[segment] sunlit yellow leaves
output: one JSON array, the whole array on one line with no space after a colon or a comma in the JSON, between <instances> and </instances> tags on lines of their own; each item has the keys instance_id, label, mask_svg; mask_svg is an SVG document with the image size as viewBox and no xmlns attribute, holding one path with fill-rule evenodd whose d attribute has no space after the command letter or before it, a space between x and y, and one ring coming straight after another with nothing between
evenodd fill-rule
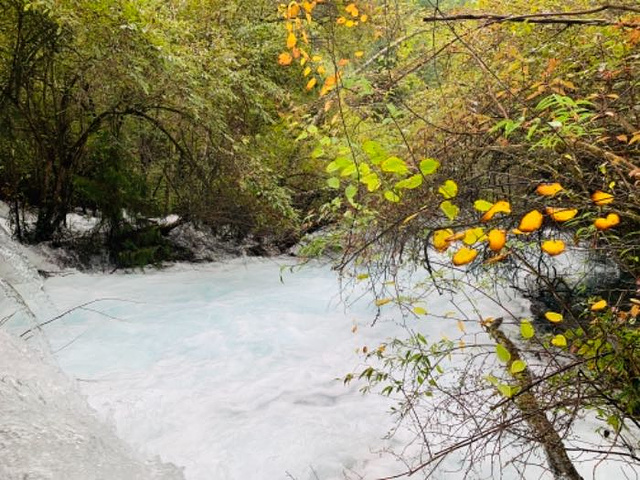
<instances>
[{"instance_id":1,"label":"sunlit yellow leaves","mask_svg":"<svg viewBox=\"0 0 640 480\"><path fill-rule=\"evenodd\" d=\"M557 334L559 335L554 336L552 340L551 339L551 344L557 347L566 347L567 345L567 340L565 336L561 334Z\"/></svg>"},{"instance_id":2,"label":"sunlit yellow leaves","mask_svg":"<svg viewBox=\"0 0 640 480\"><path fill-rule=\"evenodd\" d=\"M612 203L614 199L613 195L598 190L594 192L591 196L592 201L596 204L596 205L601 206Z\"/></svg>"},{"instance_id":3,"label":"sunlit yellow leaves","mask_svg":"<svg viewBox=\"0 0 640 480\"><path fill-rule=\"evenodd\" d=\"M368 20L368 16L367 14L363 14L360 18L360 20L362 23L366 23Z\"/></svg>"},{"instance_id":4,"label":"sunlit yellow leaves","mask_svg":"<svg viewBox=\"0 0 640 480\"><path fill-rule=\"evenodd\" d=\"M455 181L448 179L439 187L438 191L445 199L449 199L453 198L457 195L458 191L458 186Z\"/></svg>"},{"instance_id":5,"label":"sunlit yellow leaves","mask_svg":"<svg viewBox=\"0 0 640 480\"><path fill-rule=\"evenodd\" d=\"M291 64L293 59L291 55L287 52L282 52L278 57L278 63L283 66L287 66Z\"/></svg>"},{"instance_id":6,"label":"sunlit yellow leaves","mask_svg":"<svg viewBox=\"0 0 640 480\"><path fill-rule=\"evenodd\" d=\"M287 37L286 44L287 48L292 49L296 46L297 42L297 38L295 34L292 32L290 32Z\"/></svg>"},{"instance_id":7,"label":"sunlit yellow leaves","mask_svg":"<svg viewBox=\"0 0 640 480\"><path fill-rule=\"evenodd\" d=\"M563 321L563 315L559 313L551 311L549 311L545 313L545 318L549 321L553 323L559 323Z\"/></svg>"},{"instance_id":8,"label":"sunlit yellow leaves","mask_svg":"<svg viewBox=\"0 0 640 480\"><path fill-rule=\"evenodd\" d=\"M485 213L482 217L480 221L485 222L491 220L497 213L501 213L510 214L511 212L511 207L508 201L501 200L492 205Z\"/></svg>"},{"instance_id":9,"label":"sunlit yellow leaves","mask_svg":"<svg viewBox=\"0 0 640 480\"><path fill-rule=\"evenodd\" d=\"M324 66L320 65L321 66L318 66L317 70L316 70L318 74L324 76L326 74L326 70Z\"/></svg>"},{"instance_id":10,"label":"sunlit yellow leaves","mask_svg":"<svg viewBox=\"0 0 640 480\"><path fill-rule=\"evenodd\" d=\"M607 306L608 305L606 300L603 299L596 302L592 305L591 304L590 310L595 312L596 311L600 311L604 310Z\"/></svg>"},{"instance_id":11,"label":"sunlit yellow leaves","mask_svg":"<svg viewBox=\"0 0 640 480\"><path fill-rule=\"evenodd\" d=\"M506 242L506 231L498 229L494 229L489 232L488 236L489 240L489 248L495 252L499 252L504 246Z\"/></svg>"},{"instance_id":12,"label":"sunlit yellow leaves","mask_svg":"<svg viewBox=\"0 0 640 480\"><path fill-rule=\"evenodd\" d=\"M354 54L354 55L356 58L360 58L364 56L364 51L359 50L361 51L356 51Z\"/></svg>"},{"instance_id":13,"label":"sunlit yellow leaves","mask_svg":"<svg viewBox=\"0 0 640 480\"><path fill-rule=\"evenodd\" d=\"M479 199L474 202L474 208L479 211L482 212L487 212L493 205L492 203L485 200Z\"/></svg>"},{"instance_id":14,"label":"sunlit yellow leaves","mask_svg":"<svg viewBox=\"0 0 640 480\"><path fill-rule=\"evenodd\" d=\"M476 228L467 229L464 233L463 242L468 245L473 245L473 244L483 240L486 238L485 233L483 228L478 227Z\"/></svg>"},{"instance_id":15,"label":"sunlit yellow leaves","mask_svg":"<svg viewBox=\"0 0 640 480\"><path fill-rule=\"evenodd\" d=\"M465 247L460 248L454 255L452 260L454 265L459 266L465 265L472 262L478 254L477 250Z\"/></svg>"},{"instance_id":16,"label":"sunlit yellow leaves","mask_svg":"<svg viewBox=\"0 0 640 480\"><path fill-rule=\"evenodd\" d=\"M537 230L541 227L543 219L543 215L537 210L532 210L523 217L520 222L518 229L522 232L530 233Z\"/></svg>"},{"instance_id":17,"label":"sunlit yellow leaves","mask_svg":"<svg viewBox=\"0 0 640 480\"><path fill-rule=\"evenodd\" d=\"M382 298L380 299L376 299L375 302L374 302L377 307L381 307L393 301L392 300L391 298Z\"/></svg>"},{"instance_id":18,"label":"sunlit yellow leaves","mask_svg":"<svg viewBox=\"0 0 640 480\"><path fill-rule=\"evenodd\" d=\"M578 211L577 209L558 208L552 207L546 207L546 212L554 221L559 222L564 222L573 219L577 215Z\"/></svg>"},{"instance_id":19,"label":"sunlit yellow leaves","mask_svg":"<svg viewBox=\"0 0 640 480\"><path fill-rule=\"evenodd\" d=\"M307 91L313 89L317 82L317 79L315 78L311 78L307 83L305 87Z\"/></svg>"},{"instance_id":20,"label":"sunlit yellow leaves","mask_svg":"<svg viewBox=\"0 0 640 480\"><path fill-rule=\"evenodd\" d=\"M440 252L444 251L449 247L450 243L447 239L452 236L454 232L450 229L442 229L434 232L433 237L433 245L436 250Z\"/></svg>"},{"instance_id":21,"label":"sunlit yellow leaves","mask_svg":"<svg viewBox=\"0 0 640 480\"><path fill-rule=\"evenodd\" d=\"M345 11L350 14L351 14L352 17L358 17L359 13L359 11L355 3L351 3L345 7Z\"/></svg>"},{"instance_id":22,"label":"sunlit yellow leaves","mask_svg":"<svg viewBox=\"0 0 640 480\"><path fill-rule=\"evenodd\" d=\"M619 216L615 213L610 213L604 218L601 217L596 219L594 222L595 228L602 231L613 227L619 224L620 220Z\"/></svg>"},{"instance_id":23,"label":"sunlit yellow leaves","mask_svg":"<svg viewBox=\"0 0 640 480\"><path fill-rule=\"evenodd\" d=\"M540 195L545 196L553 196L563 190L563 188L560 184L556 182L557 183L547 183L541 184L536 188L536 192Z\"/></svg>"},{"instance_id":24,"label":"sunlit yellow leaves","mask_svg":"<svg viewBox=\"0 0 640 480\"><path fill-rule=\"evenodd\" d=\"M315 6L315 2L303 1L302 4L302 6L306 13L312 13L313 10Z\"/></svg>"},{"instance_id":25,"label":"sunlit yellow leaves","mask_svg":"<svg viewBox=\"0 0 640 480\"><path fill-rule=\"evenodd\" d=\"M426 176L432 174L439 168L440 164L437 160L430 158L426 158L421 160L419 165L419 169L422 174Z\"/></svg>"},{"instance_id":26,"label":"sunlit yellow leaves","mask_svg":"<svg viewBox=\"0 0 640 480\"><path fill-rule=\"evenodd\" d=\"M311 73L312 69L311 68L307 66L304 70L303 72L303 76L307 76Z\"/></svg>"},{"instance_id":27,"label":"sunlit yellow leaves","mask_svg":"<svg viewBox=\"0 0 640 480\"><path fill-rule=\"evenodd\" d=\"M406 162L400 158L395 156L391 156L382 162L380 165L381 170L384 172L400 174L405 174L408 172L408 168Z\"/></svg>"},{"instance_id":28,"label":"sunlit yellow leaves","mask_svg":"<svg viewBox=\"0 0 640 480\"><path fill-rule=\"evenodd\" d=\"M558 255L565 251L565 243L561 240L555 240L547 240L542 243L541 248L543 251L549 255L554 256Z\"/></svg>"},{"instance_id":29,"label":"sunlit yellow leaves","mask_svg":"<svg viewBox=\"0 0 640 480\"><path fill-rule=\"evenodd\" d=\"M447 200L440 204L440 208L449 220L453 221L458 215L460 210L458 206Z\"/></svg>"}]
</instances>

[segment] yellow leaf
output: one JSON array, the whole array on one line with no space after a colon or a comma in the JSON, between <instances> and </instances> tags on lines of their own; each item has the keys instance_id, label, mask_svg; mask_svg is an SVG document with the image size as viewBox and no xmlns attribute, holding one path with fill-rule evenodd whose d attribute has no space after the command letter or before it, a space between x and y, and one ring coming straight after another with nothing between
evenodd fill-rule
<instances>
[{"instance_id":1,"label":"yellow leaf","mask_svg":"<svg viewBox=\"0 0 640 480\"><path fill-rule=\"evenodd\" d=\"M542 226L543 217L541 213L537 210L533 210L528 213L522 218L518 227L520 231L529 233L537 230Z\"/></svg>"},{"instance_id":2,"label":"yellow leaf","mask_svg":"<svg viewBox=\"0 0 640 480\"><path fill-rule=\"evenodd\" d=\"M293 59L291 55L287 52L284 52L279 55L278 59L278 63L283 66L286 66L291 64Z\"/></svg>"},{"instance_id":3,"label":"yellow leaf","mask_svg":"<svg viewBox=\"0 0 640 480\"><path fill-rule=\"evenodd\" d=\"M360 58L364 56L364 51L359 50L361 51L356 51L354 54L354 55L356 58Z\"/></svg>"},{"instance_id":4,"label":"yellow leaf","mask_svg":"<svg viewBox=\"0 0 640 480\"><path fill-rule=\"evenodd\" d=\"M356 7L355 3L352 3L345 7L345 11L348 13L350 13L353 17L357 17L359 14L359 12L357 6Z\"/></svg>"},{"instance_id":5,"label":"yellow leaf","mask_svg":"<svg viewBox=\"0 0 640 480\"><path fill-rule=\"evenodd\" d=\"M318 66L317 70L316 70L319 75L325 75L326 71L325 67L321 65L319 66Z\"/></svg>"},{"instance_id":6,"label":"yellow leaf","mask_svg":"<svg viewBox=\"0 0 640 480\"><path fill-rule=\"evenodd\" d=\"M290 32L287 37L287 39L286 44L287 48L291 49L295 47L297 42L297 39L294 33L292 32Z\"/></svg>"},{"instance_id":7,"label":"yellow leaf","mask_svg":"<svg viewBox=\"0 0 640 480\"><path fill-rule=\"evenodd\" d=\"M441 229L443 230L438 230L434 232L433 237L433 245L436 250L442 252L446 250L449 247L450 243L447 239L454 233L451 229Z\"/></svg>"},{"instance_id":8,"label":"yellow leaf","mask_svg":"<svg viewBox=\"0 0 640 480\"><path fill-rule=\"evenodd\" d=\"M606 230L619 224L620 220L619 216L615 213L609 213L606 218L597 218L594 222L595 227L599 230Z\"/></svg>"},{"instance_id":9,"label":"yellow leaf","mask_svg":"<svg viewBox=\"0 0 640 480\"><path fill-rule=\"evenodd\" d=\"M426 315L427 313L426 309L425 309L422 307L417 306L413 308L413 312L417 315Z\"/></svg>"},{"instance_id":10,"label":"yellow leaf","mask_svg":"<svg viewBox=\"0 0 640 480\"><path fill-rule=\"evenodd\" d=\"M347 18L340 16L342 17L338 17L336 21L337 24L345 24L347 20L345 19Z\"/></svg>"},{"instance_id":11,"label":"yellow leaf","mask_svg":"<svg viewBox=\"0 0 640 480\"><path fill-rule=\"evenodd\" d=\"M360 21L363 23L366 23L368 20L368 16L369 15L365 14L360 17Z\"/></svg>"},{"instance_id":12,"label":"yellow leaf","mask_svg":"<svg viewBox=\"0 0 640 480\"><path fill-rule=\"evenodd\" d=\"M553 196L563 190L562 184L557 183L546 183L538 185L536 191L539 195L548 196Z\"/></svg>"},{"instance_id":13,"label":"yellow leaf","mask_svg":"<svg viewBox=\"0 0 640 480\"><path fill-rule=\"evenodd\" d=\"M565 336L560 334L554 337L551 341L551 342L554 346L561 347L566 347L567 345L567 341Z\"/></svg>"},{"instance_id":14,"label":"yellow leaf","mask_svg":"<svg viewBox=\"0 0 640 480\"><path fill-rule=\"evenodd\" d=\"M575 209L559 208L550 207L546 207L546 212L554 221L559 222L564 222L570 220L576 216L579 210Z\"/></svg>"},{"instance_id":15,"label":"yellow leaf","mask_svg":"<svg viewBox=\"0 0 640 480\"><path fill-rule=\"evenodd\" d=\"M593 311L599 311L604 310L607 306L608 305L606 300L603 299L591 305L590 310Z\"/></svg>"},{"instance_id":16,"label":"yellow leaf","mask_svg":"<svg viewBox=\"0 0 640 480\"><path fill-rule=\"evenodd\" d=\"M457 266L461 266L467 264L471 262L475 259L478 254L478 250L467 248L468 247L463 247L455 253L453 257L453 264Z\"/></svg>"},{"instance_id":17,"label":"yellow leaf","mask_svg":"<svg viewBox=\"0 0 640 480\"><path fill-rule=\"evenodd\" d=\"M458 320L457 325L457 327L462 333L466 333L465 327L463 322L460 320Z\"/></svg>"},{"instance_id":18,"label":"yellow leaf","mask_svg":"<svg viewBox=\"0 0 640 480\"><path fill-rule=\"evenodd\" d=\"M499 252L504 246L506 242L506 231L504 230L494 229L489 232L488 236L489 240L489 248L495 252Z\"/></svg>"},{"instance_id":19,"label":"yellow leaf","mask_svg":"<svg viewBox=\"0 0 640 480\"><path fill-rule=\"evenodd\" d=\"M312 57L312 61L317 63L318 62L322 61L322 56L318 55L315 55Z\"/></svg>"},{"instance_id":20,"label":"yellow leaf","mask_svg":"<svg viewBox=\"0 0 640 480\"><path fill-rule=\"evenodd\" d=\"M479 227L475 228L466 230L464 235L463 242L468 245L473 245L473 244L483 240L486 238L483 227Z\"/></svg>"},{"instance_id":21,"label":"yellow leaf","mask_svg":"<svg viewBox=\"0 0 640 480\"><path fill-rule=\"evenodd\" d=\"M541 247L544 252L552 256L560 255L565 249L565 243L561 240L547 240L542 243Z\"/></svg>"},{"instance_id":22,"label":"yellow leaf","mask_svg":"<svg viewBox=\"0 0 640 480\"><path fill-rule=\"evenodd\" d=\"M393 301L392 300L391 298L383 298L381 299L376 299L375 301L375 305L378 307L385 305Z\"/></svg>"},{"instance_id":23,"label":"yellow leaf","mask_svg":"<svg viewBox=\"0 0 640 480\"><path fill-rule=\"evenodd\" d=\"M551 322L554 323L558 323L563 321L563 317L562 314L556 312L550 311L549 311L545 313L545 318Z\"/></svg>"},{"instance_id":24,"label":"yellow leaf","mask_svg":"<svg viewBox=\"0 0 640 480\"><path fill-rule=\"evenodd\" d=\"M303 76L308 76L311 72L311 68L307 66L303 72Z\"/></svg>"},{"instance_id":25,"label":"yellow leaf","mask_svg":"<svg viewBox=\"0 0 640 480\"><path fill-rule=\"evenodd\" d=\"M306 85L306 90L310 90L313 89L317 82L317 79L315 78L311 78Z\"/></svg>"},{"instance_id":26,"label":"yellow leaf","mask_svg":"<svg viewBox=\"0 0 640 480\"><path fill-rule=\"evenodd\" d=\"M510 214L511 212L511 208L509 202L502 200L492 205L485 213L481 218L481 221L484 222L491 220L497 213L501 213Z\"/></svg>"},{"instance_id":27,"label":"yellow leaf","mask_svg":"<svg viewBox=\"0 0 640 480\"><path fill-rule=\"evenodd\" d=\"M612 203L614 199L613 195L598 190L594 192L591 196L592 201L597 205L600 206Z\"/></svg>"},{"instance_id":28,"label":"yellow leaf","mask_svg":"<svg viewBox=\"0 0 640 480\"><path fill-rule=\"evenodd\" d=\"M348 20L345 22L345 26L348 28L350 28L354 27L357 23L352 20Z\"/></svg>"}]
</instances>

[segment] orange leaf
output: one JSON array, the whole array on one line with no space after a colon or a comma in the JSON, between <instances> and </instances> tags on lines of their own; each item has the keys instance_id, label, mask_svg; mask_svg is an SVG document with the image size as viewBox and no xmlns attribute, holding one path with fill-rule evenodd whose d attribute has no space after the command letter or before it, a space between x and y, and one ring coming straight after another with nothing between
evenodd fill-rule
<instances>
[{"instance_id":1,"label":"orange leaf","mask_svg":"<svg viewBox=\"0 0 640 480\"><path fill-rule=\"evenodd\" d=\"M288 52L284 52L279 55L278 59L278 63L283 66L291 65L292 61L292 57Z\"/></svg>"},{"instance_id":2,"label":"orange leaf","mask_svg":"<svg viewBox=\"0 0 640 480\"><path fill-rule=\"evenodd\" d=\"M552 256L560 255L565 249L565 243L561 240L547 240L542 243L541 247L544 252Z\"/></svg>"},{"instance_id":3,"label":"orange leaf","mask_svg":"<svg viewBox=\"0 0 640 480\"><path fill-rule=\"evenodd\" d=\"M288 7L287 10L287 18L292 19L298 16L300 10L299 5L295 2L291 2Z\"/></svg>"},{"instance_id":4,"label":"orange leaf","mask_svg":"<svg viewBox=\"0 0 640 480\"><path fill-rule=\"evenodd\" d=\"M504 246L506 242L506 233L504 230L494 229L489 232L488 236L489 240L489 247L492 251L497 252L501 250Z\"/></svg>"},{"instance_id":5,"label":"orange leaf","mask_svg":"<svg viewBox=\"0 0 640 480\"><path fill-rule=\"evenodd\" d=\"M614 213L609 213L606 218L597 218L594 222L595 227L599 230L606 230L610 228L619 224L620 220L619 216Z\"/></svg>"},{"instance_id":6,"label":"orange leaf","mask_svg":"<svg viewBox=\"0 0 640 480\"><path fill-rule=\"evenodd\" d=\"M564 222L570 220L576 216L579 210L573 209L548 207L546 208L546 212L554 221L559 222Z\"/></svg>"},{"instance_id":7,"label":"orange leaf","mask_svg":"<svg viewBox=\"0 0 640 480\"><path fill-rule=\"evenodd\" d=\"M341 58L337 63L337 64L339 67L343 67L347 65L349 62L349 60L344 58Z\"/></svg>"},{"instance_id":8,"label":"orange leaf","mask_svg":"<svg viewBox=\"0 0 640 480\"><path fill-rule=\"evenodd\" d=\"M614 199L613 195L598 190L594 192L591 196L592 201L597 205L600 206L612 203Z\"/></svg>"},{"instance_id":9,"label":"orange leaf","mask_svg":"<svg viewBox=\"0 0 640 480\"><path fill-rule=\"evenodd\" d=\"M345 11L348 13L350 13L353 17L357 17L359 14L359 12L357 6L356 7L355 3L352 3L345 7Z\"/></svg>"},{"instance_id":10,"label":"orange leaf","mask_svg":"<svg viewBox=\"0 0 640 480\"><path fill-rule=\"evenodd\" d=\"M497 255L491 257L484 262L484 264L489 265L499 262L507 258L509 254L508 253L505 253Z\"/></svg>"},{"instance_id":11,"label":"orange leaf","mask_svg":"<svg viewBox=\"0 0 640 480\"><path fill-rule=\"evenodd\" d=\"M545 196L553 196L563 190L563 188L560 184L556 182L557 183L547 183L541 184L536 188L536 192L540 195Z\"/></svg>"},{"instance_id":12,"label":"orange leaf","mask_svg":"<svg viewBox=\"0 0 640 480\"><path fill-rule=\"evenodd\" d=\"M342 24L346 23L346 18L344 17L338 17L336 21L337 24Z\"/></svg>"},{"instance_id":13,"label":"orange leaf","mask_svg":"<svg viewBox=\"0 0 640 480\"><path fill-rule=\"evenodd\" d=\"M491 220L497 213L501 213L510 214L511 212L511 208L509 202L502 200L492 205L485 213L481 218L481 221L484 222Z\"/></svg>"},{"instance_id":14,"label":"orange leaf","mask_svg":"<svg viewBox=\"0 0 640 480\"><path fill-rule=\"evenodd\" d=\"M543 215L537 210L533 210L528 213L522 218L520 223L518 229L523 232L529 233L537 230L541 227L543 219Z\"/></svg>"},{"instance_id":15,"label":"orange leaf","mask_svg":"<svg viewBox=\"0 0 640 480\"><path fill-rule=\"evenodd\" d=\"M459 266L467 264L471 262L475 259L478 254L477 250L465 247L463 247L455 253L452 260L454 265Z\"/></svg>"}]
</instances>

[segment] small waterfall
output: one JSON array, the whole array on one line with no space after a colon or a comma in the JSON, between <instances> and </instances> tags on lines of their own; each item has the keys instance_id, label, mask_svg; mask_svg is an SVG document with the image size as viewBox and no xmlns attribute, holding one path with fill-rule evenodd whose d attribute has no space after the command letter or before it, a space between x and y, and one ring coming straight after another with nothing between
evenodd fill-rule
<instances>
[{"instance_id":1,"label":"small waterfall","mask_svg":"<svg viewBox=\"0 0 640 480\"><path fill-rule=\"evenodd\" d=\"M155 460L149 463L141 460L133 450L117 437L110 427L100 422L72 382L59 369L50 353L47 341L37 328L38 323L50 318L53 308L42 287L42 280L35 265L46 265L43 260L12 239L8 231L6 218L0 208L0 477L4 480L42 479L55 480L179 480L184 478L178 467ZM19 334L29 329L33 332L26 343Z\"/></svg>"}]
</instances>

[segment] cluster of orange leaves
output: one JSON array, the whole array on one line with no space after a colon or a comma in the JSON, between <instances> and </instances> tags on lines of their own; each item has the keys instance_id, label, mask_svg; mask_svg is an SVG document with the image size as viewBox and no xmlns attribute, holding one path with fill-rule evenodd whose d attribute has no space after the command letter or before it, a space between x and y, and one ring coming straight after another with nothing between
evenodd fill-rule
<instances>
[{"instance_id":1,"label":"cluster of orange leaves","mask_svg":"<svg viewBox=\"0 0 640 480\"><path fill-rule=\"evenodd\" d=\"M461 241L467 245L460 248L454 253L452 260L454 265L459 266L471 263L477 256L479 251L471 246L479 242L488 242L488 248L496 254L484 262L490 264L503 260L508 256L510 252L504 250L507 240L507 230L495 228L486 233L483 227L475 227L456 233L451 229L443 229L435 231L433 235L433 244L437 251L444 252L455 242ZM578 209L547 206L544 214L536 209L530 211L521 217L518 227L512 230L512 234L519 235L528 234L539 230L542 226L545 214L556 223L564 223L574 218L578 213ZM511 204L505 200L501 200L489 205L480 219L483 224L490 221L498 214L511 215ZM597 230L603 231L618 225L620 221L618 214L609 212L606 216L596 218L593 224ZM541 250L552 257L564 252L566 248L565 243L558 239L549 239L542 242ZM558 183L544 183L535 188L538 195L546 197L553 197L565 189ZM614 199L613 195L600 191L596 191L591 196L591 200L596 206L601 207L612 203Z\"/></svg>"},{"instance_id":2,"label":"cluster of orange leaves","mask_svg":"<svg viewBox=\"0 0 640 480\"><path fill-rule=\"evenodd\" d=\"M310 43L308 28L313 22L312 14L317 5L325 0L299 1L293 0L288 5L280 4L280 11L284 18L287 32L286 43L286 50L279 54L278 63L282 66L290 66L296 59L304 69L302 73L305 78L310 77L305 86L307 91L312 91L319 83L319 79L322 84L319 94L323 96L335 88L337 82L341 76L340 68L344 67L349 63L348 59L343 58L337 61L335 74L327 76L327 69L322 63L322 56L309 54ZM351 28L368 21L369 17L366 13L362 13L355 3L350 3L344 9L344 15L337 18L336 23ZM354 56L359 59L364 55L364 51L355 51Z\"/></svg>"}]
</instances>

